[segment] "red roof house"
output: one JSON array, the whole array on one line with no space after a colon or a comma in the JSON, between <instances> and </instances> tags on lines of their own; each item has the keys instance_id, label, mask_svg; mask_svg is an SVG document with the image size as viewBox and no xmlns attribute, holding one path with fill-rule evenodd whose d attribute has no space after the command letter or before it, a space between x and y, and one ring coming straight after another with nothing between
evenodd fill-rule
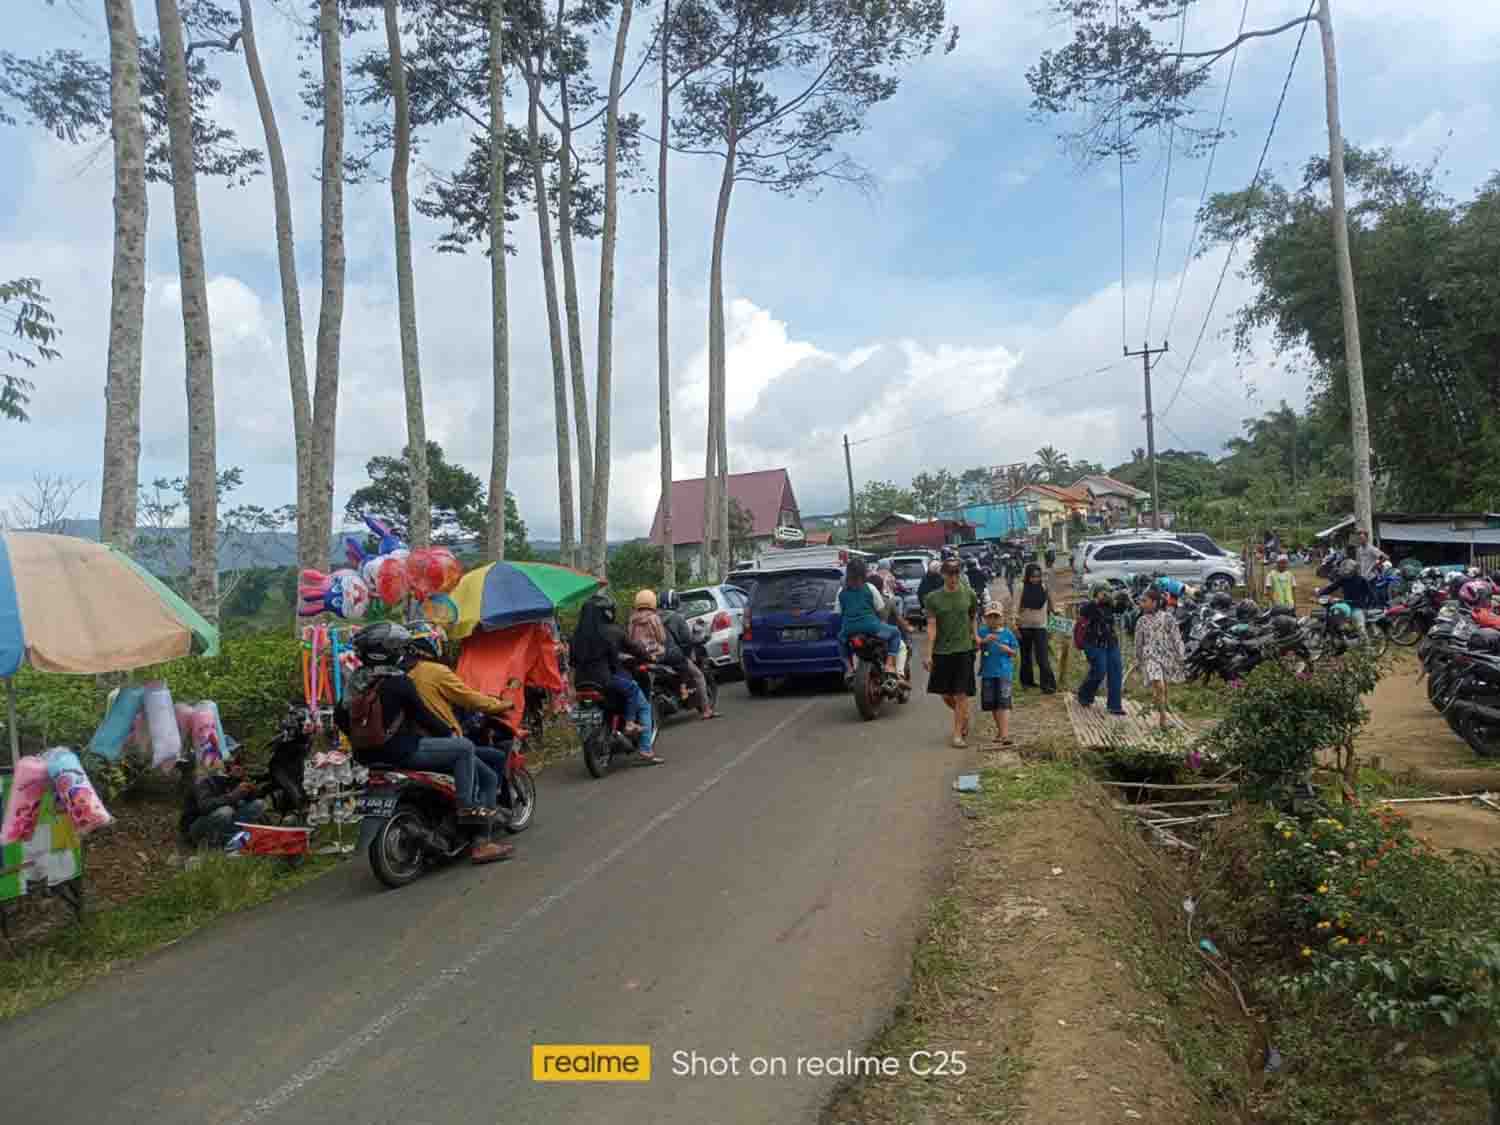
<instances>
[{"instance_id":1,"label":"red roof house","mask_svg":"<svg viewBox=\"0 0 1500 1125\"><path fill-rule=\"evenodd\" d=\"M770 545L777 527L801 527L801 519L787 470L783 468L744 473L729 474L727 478L729 495L752 517L753 525L752 540L757 548ZM704 477L673 482L670 497L674 546L695 548L703 541L705 486ZM660 500L651 527L650 542L660 545L662 541L662 506Z\"/></svg>"}]
</instances>

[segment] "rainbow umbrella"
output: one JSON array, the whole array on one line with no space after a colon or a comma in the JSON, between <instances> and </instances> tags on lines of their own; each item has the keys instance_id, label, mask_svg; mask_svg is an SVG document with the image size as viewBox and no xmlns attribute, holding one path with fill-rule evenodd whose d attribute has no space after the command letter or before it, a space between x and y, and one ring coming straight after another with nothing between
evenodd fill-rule
<instances>
[{"instance_id":1,"label":"rainbow umbrella","mask_svg":"<svg viewBox=\"0 0 1500 1125\"><path fill-rule=\"evenodd\" d=\"M465 575L451 594L458 608L458 622L448 631L454 640L461 640L477 630L496 630L519 624L546 620L560 609L581 602L604 584L598 577L563 566L543 563L502 561L476 568Z\"/></svg>"},{"instance_id":2,"label":"rainbow umbrella","mask_svg":"<svg viewBox=\"0 0 1500 1125\"><path fill-rule=\"evenodd\" d=\"M14 677L23 663L48 672L92 674L126 671L194 653L212 656L219 652L219 632L171 590L123 552L109 546L69 536L11 532L0 534L0 675L10 682L10 731L13 754L17 738Z\"/></svg>"}]
</instances>

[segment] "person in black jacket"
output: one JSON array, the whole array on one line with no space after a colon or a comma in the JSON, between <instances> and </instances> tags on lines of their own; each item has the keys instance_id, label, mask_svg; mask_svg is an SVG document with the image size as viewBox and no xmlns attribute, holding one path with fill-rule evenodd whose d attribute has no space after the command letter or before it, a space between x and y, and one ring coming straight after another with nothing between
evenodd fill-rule
<instances>
[{"instance_id":1,"label":"person in black jacket","mask_svg":"<svg viewBox=\"0 0 1500 1125\"><path fill-rule=\"evenodd\" d=\"M1352 618L1361 636L1366 635L1366 611L1374 602L1374 592L1370 582L1359 570L1357 561L1351 558L1343 561L1333 582L1317 592L1320 597L1339 592L1352 611Z\"/></svg>"},{"instance_id":2,"label":"person in black jacket","mask_svg":"<svg viewBox=\"0 0 1500 1125\"><path fill-rule=\"evenodd\" d=\"M266 802L256 799L257 786L245 779L242 764L237 761L228 762L222 771L198 770L191 760L181 765L183 806L179 829L183 842L192 846L215 846L224 844L235 832L235 823L263 823Z\"/></svg>"},{"instance_id":3,"label":"person in black jacket","mask_svg":"<svg viewBox=\"0 0 1500 1125\"><path fill-rule=\"evenodd\" d=\"M627 723L640 731L639 756L644 761L656 763L662 760L654 751L654 731L650 703L634 677L624 670L620 657L627 650L637 659L644 659L646 655L632 649L623 629L615 623L616 610L613 599L605 594L596 594L584 603L570 645L570 657L575 687L590 683L604 690L616 709L624 713Z\"/></svg>"},{"instance_id":4,"label":"person in black jacket","mask_svg":"<svg viewBox=\"0 0 1500 1125\"><path fill-rule=\"evenodd\" d=\"M1095 583L1090 590L1091 600L1079 608L1078 617L1085 623L1084 648L1090 670L1078 691L1077 700L1084 707L1092 707L1099 686L1107 681L1107 704L1110 715L1125 716L1122 699L1123 665L1113 607L1113 593L1107 584Z\"/></svg>"}]
</instances>

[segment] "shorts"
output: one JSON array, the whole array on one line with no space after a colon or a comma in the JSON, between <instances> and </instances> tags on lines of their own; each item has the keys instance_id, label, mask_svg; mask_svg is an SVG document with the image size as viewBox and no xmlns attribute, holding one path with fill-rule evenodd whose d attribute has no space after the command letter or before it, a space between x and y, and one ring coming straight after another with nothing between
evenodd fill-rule
<instances>
[{"instance_id":1,"label":"shorts","mask_svg":"<svg viewBox=\"0 0 1500 1125\"><path fill-rule=\"evenodd\" d=\"M986 712L1013 709L1013 681L1009 678L984 678L981 682L981 709Z\"/></svg>"},{"instance_id":2,"label":"shorts","mask_svg":"<svg viewBox=\"0 0 1500 1125\"><path fill-rule=\"evenodd\" d=\"M972 696L976 695L975 680L975 652L971 650L966 652L933 655L927 683L927 693L944 696Z\"/></svg>"}]
</instances>

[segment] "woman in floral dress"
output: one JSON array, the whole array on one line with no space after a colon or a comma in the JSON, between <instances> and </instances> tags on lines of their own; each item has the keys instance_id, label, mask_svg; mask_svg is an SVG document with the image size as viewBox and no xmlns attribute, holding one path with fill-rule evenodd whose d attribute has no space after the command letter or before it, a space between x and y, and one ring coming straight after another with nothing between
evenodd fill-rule
<instances>
[{"instance_id":1,"label":"woman in floral dress","mask_svg":"<svg viewBox=\"0 0 1500 1125\"><path fill-rule=\"evenodd\" d=\"M1145 680L1150 686L1160 728L1166 729L1168 722L1167 684L1184 679L1184 648L1178 624L1166 607L1166 599L1161 591L1153 587L1143 597L1142 615L1135 629L1136 661Z\"/></svg>"}]
</instances>

